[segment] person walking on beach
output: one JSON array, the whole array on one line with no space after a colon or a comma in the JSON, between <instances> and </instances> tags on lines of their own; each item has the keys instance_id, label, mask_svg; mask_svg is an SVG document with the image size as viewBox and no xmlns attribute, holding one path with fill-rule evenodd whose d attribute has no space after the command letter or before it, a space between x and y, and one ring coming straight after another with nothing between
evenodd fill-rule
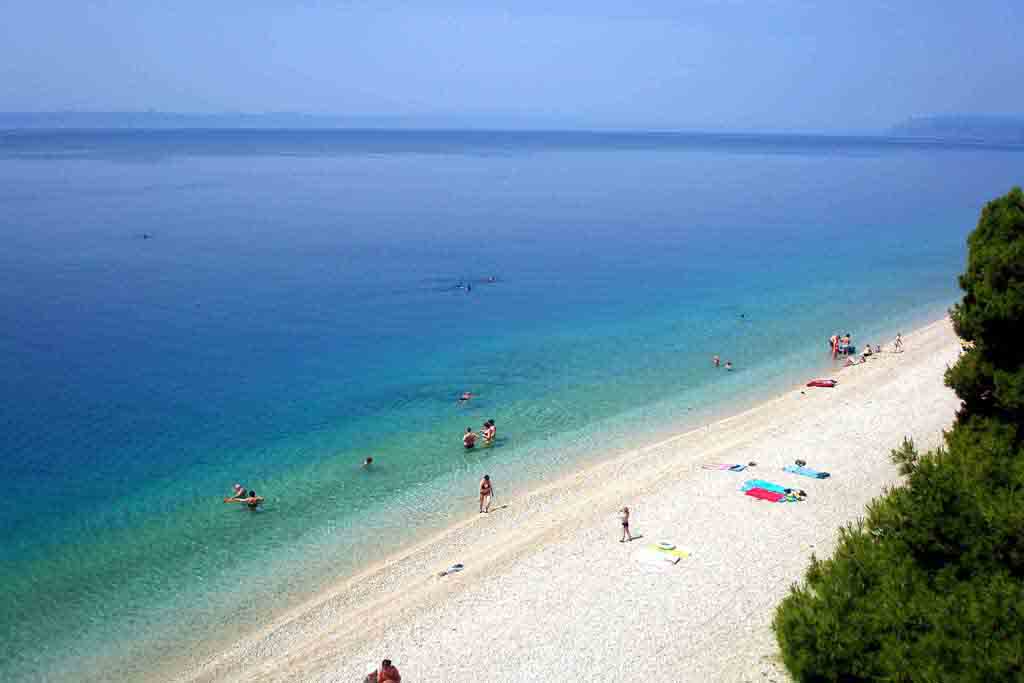
<instances>
[{"instance_id":1,"label":"person walking on beach","mask_svg":"<svg viewBox=\"0 0 1024 683\"><path fill-rule=\"evenodd\" d=\"M622 535L620 539L620 543L632 541L634 537L631 534L629 526L630 516L630 511L628 507L623 507L619 513L619 517L622 529Z\"/></svg>"},{"instance_id":2,"label":"person walking on beach","mask_svg":"<svg viewBox=\"0 0 1024 683\"><path fill-rule=\"evenodd\" d=\"M467 427L466 432L463 437L463 444L465 449L468 450L475 448L476 434L473 432L471 427Z\"/></svg>"},{"instance_id":3,"label":"person walking on beach","mask_svg":"<svg viewBox=\"0 0 1024 683\"><path fill-rule=\"evenodd\" d=\"M491 483L489 475L484 475L480 482L479 489L479 513L489 513L489 511L493 497L493 487Z\"/></svg>"},{"instance_id":4,"label":"person walking on beach","mask_svg":"<svg viewBox=\"0 0 1024 683\"><path fill-rule=\"evenodd\" d=\"M894 350L899 353L903 351L903 344L902 340L901 333L898 333L894 343Z\"/></svg>"}]
</instances>

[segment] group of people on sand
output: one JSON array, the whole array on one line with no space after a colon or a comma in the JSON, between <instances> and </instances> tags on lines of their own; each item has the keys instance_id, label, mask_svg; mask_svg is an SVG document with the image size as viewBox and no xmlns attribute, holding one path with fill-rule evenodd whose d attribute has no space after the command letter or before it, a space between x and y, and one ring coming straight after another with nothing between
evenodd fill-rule
<instances>
[{"instance_id":1,"label":"group of people on sand","mask_svg":"<svg viewBox=\"0 0 1024 683\"><path fill-rule=\"evenodd\" d=\"M489 419L483 424L479 433L475 433L471 427L467 427L463 437L463 443L464 449L469 450L475 448L477 437L478 436L484 440L485 444L492 444L496 436L496 427L494 419Z\"/></svg>"},{"instance_id":2,"label":"group of people on sand","mask_svg":"<svg viewBox=\"0 0 1024 683\"><path fill-rule=\"evenodd\" d=\"M712 359L712 364L714 368L722 367L720 356L717 354L715 354ZM724 365L725 370L729 371L733 371L733 365L731 361L727 360Z\"/></svg>"},{"instance_id":3,"label":"group of people on sand","mask_svg":"<svg viewBox=\"0 0 1024 683\"><path fill-rule=\"evenodd\" d=\"M845 366L848 366L866 363L869 358L882 352L881 344L873 346L869 343L865 345L860 354L860 360L851 357L855 350L851 343L851 335L848 333L841 337L834 335L830 338L830 343L833 359L838 355L844 355L848 356ZM893 351L896 353L902 353L903 349L902 333L898 333L893 344Z\"/></svg>"}]
</instances>

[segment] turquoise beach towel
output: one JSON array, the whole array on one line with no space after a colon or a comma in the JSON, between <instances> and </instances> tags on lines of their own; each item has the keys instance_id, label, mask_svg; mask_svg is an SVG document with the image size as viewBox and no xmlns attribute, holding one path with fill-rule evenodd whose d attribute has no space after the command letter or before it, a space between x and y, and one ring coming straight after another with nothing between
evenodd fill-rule
<instances>
[{"instance_id":1,"label":"turquoise beach towel","mask_svg":"<svg viewBox=\"0 0 1024 683\"><path fill-rule=\"evenodd\" d=\"M754 488L761 488L770 491L782 494L786 494L786 487L759 479L749 480L744 483L741 490L745 492Z\"/></svg>"},{"instance_id":2,"label":"turquoise beach towel","mask_svg":"<svg viewBox=\"0 0 1024 683\"><path fill-rule=\"evenodd\" d=\"M783 468L784 471L791 473L818 479L822 479L830 477L830 473L816 470L806 467L802 467L794 465L790 465Z\"/></svg>"}]
</instances>

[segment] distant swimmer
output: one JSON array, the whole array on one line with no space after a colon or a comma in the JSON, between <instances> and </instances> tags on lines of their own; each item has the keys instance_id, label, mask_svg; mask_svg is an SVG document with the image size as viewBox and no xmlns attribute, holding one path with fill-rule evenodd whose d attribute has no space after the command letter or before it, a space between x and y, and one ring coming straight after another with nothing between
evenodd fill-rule
<instances>
[{"instance_id":1,"label":"distant swimmer","mask_svg":"<svg viewBox=\"0 0 1024 683\"><path fill-rule=\"evenodd\" d=\"M475 448L476 434L473 432L471 427L467 427L466 432L463 437L463 444L465 449L469 450Z\"/></svg>"},{"instance_id":2,"label":"distant swimmer","mask_svg":"<svg viewBox=\"0 0 1024 683\"><path fill-rule=\"evenodd\" d=\"M726 361L725 366L725 370L729 371L733 371L733 366L731 362L732 361Z\"/></svg>"},{"instance_id":3,"label":"distant swimmer","mask_svg":"<svg viewBox=\"0 0 1024 683\"><path fill-rule=\"evenodd\" d=\"M714 355L712 361L713 367L717 368L720 367L721 363L719 355L715 354L717 355Z\"/></svg>"},{"instance_id":4,"label":"distant swimmer","mask_svg":"<svg viewBox=\"0 0 1024 683\"><path fill-rule=\"evenodd\" d=\"M250 510L255 510L264 502L264 498L258 496L254 490L250 490L246 495L244 489L239 496L238 494L232 497L223 499L225 503L244 503Z\"/></svg>"},{"instance_id":5,"label":"distant swimmer","mask_svg":"<svg viewBox=\"0 0 1024 683\"><path fill-rule=\"evenodd\" d=\"M364 468L368 468L372 465L373 461L373 457L366 457L362 464L363 469Z\"/></svg>"},{"instance_id":6,"label":"distant swimmer","mask_svg":"<svg viewBox=\"0 0 1024 683\"><path fill-rule=\"evenodd\" d=\"M484 475L479 486L479 513L489 513L493 497L493 487L491 483L489 475Z\"/></svg>"},{"instance_id":7,"label":"distant swimmer","mask_svg":"<svg viewBox=\"0 0 1024 683\"><path fill-rule=\"evenodd\" d=\"M466 391L461 394L458 400L461 404L469 401L475 396L472 392Z\"/></svg>"},{"instance_id":8,"label":"distant swimmer","mask_svg":"<svg viewBox=\"0 0 1024 683\"><path fill-rule=\"evenodd\" d=\"M233 487L233 494L231 498L243 499L247 497L246 491L244 487L240 483L236 483Z\"/></svg>"},{"instance_id":9,"label":"distant swimmer","mask_svg":"<svg viewBox=\"0 0 1024 683\"><path fill-rule=\"evenodd\" d=\"M497 282L497 278L496 277L492 275L493 276L489 276L487 282L491 283L495 283Z\"/></svg>"}]
</instances>

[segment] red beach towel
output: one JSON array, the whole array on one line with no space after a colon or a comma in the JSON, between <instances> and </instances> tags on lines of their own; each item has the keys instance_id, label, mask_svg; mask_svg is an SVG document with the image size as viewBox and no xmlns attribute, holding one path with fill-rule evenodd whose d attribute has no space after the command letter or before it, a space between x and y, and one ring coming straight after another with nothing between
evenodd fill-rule
<instances>
[{"instance_id":1,"label":"red beach towel","mask_svg":"<svg viewBox=\"0 0 1024 683\"><path fill-rule=\"evenodd\" d=\"M807 383L807 387L818 387L831 388L836 387L837 381L833 379L816 379Z\"/></svg>"},{"instance_id":2,"label":"red beach towel","mask_svg":"<svg viewBox=\"0 0 1024 683\"><path fill-rule=\"evenodd\" d=\"M744 493L746 495L771 502L778 502L786 497L784 496L786 495L760 488L751 488Z\"/></svg>"}]
</instances>

